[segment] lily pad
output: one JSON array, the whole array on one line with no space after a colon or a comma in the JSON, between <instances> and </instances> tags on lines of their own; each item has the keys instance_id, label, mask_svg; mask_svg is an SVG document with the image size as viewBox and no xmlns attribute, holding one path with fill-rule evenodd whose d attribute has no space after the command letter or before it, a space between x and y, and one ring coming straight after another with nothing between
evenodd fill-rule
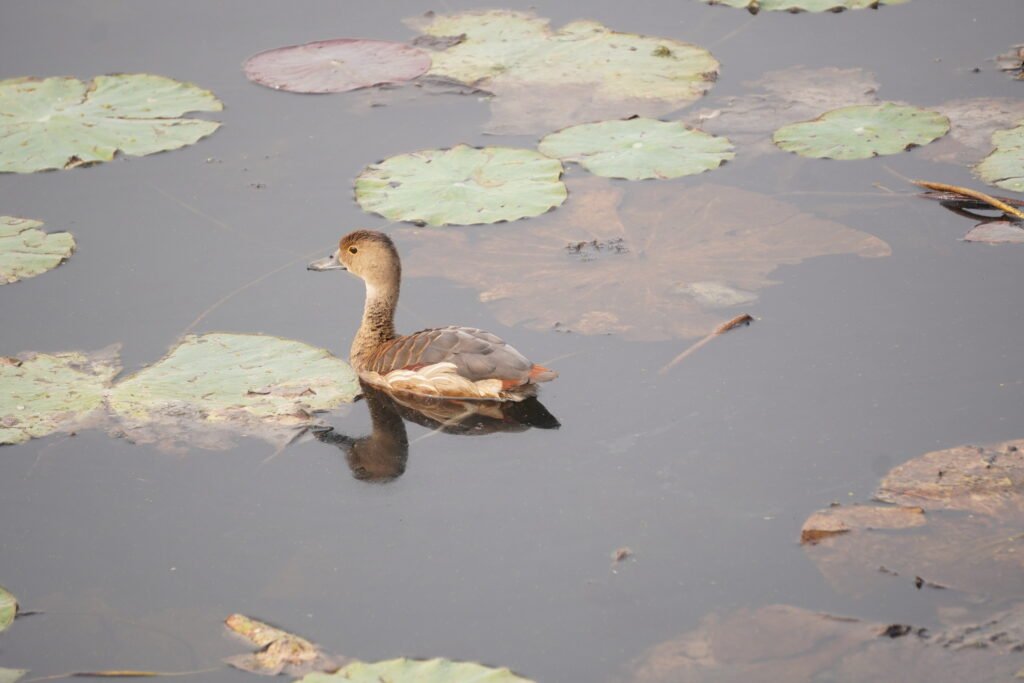
<instances>
[{"instance_id":1,"label":"lily pad","mask_svg":"<svg viewBox=\"0 0 1024 683\"><path fill-rule=\"evenodd\" d=\"M797 207L757 193L709 183L683 188L667 183L643 183L625 190L603 178L583 177L568 181L572 200L557 212L528 222L520 231L488 231L472 240L466 232L440 231L408 235L414 247L402 263L409 275L447 278L480 291L479 299L492 305L498 318L506 325L524 324L534 329L568 331L586 334L621 334L630 339L655 340L704 336L738 312L729 308L754 301L756 291L776 282L770 276L779 266L822 255L851 253L871 258L890 254L889 245L877 238L801 211Z\"/></svg>"},{"instance_id":2,"label":"lily pad","mask_svg":"<svg viewBox=\"0 0 1024 683\"><path fill-rule=\"evenodd\" d=\"M946 101L931 108L950 119L950 131L948 135L924 147L920 152L921 156L930 160L960 164L975 163L987 155L992 149L992 135L999 130L1013 127L1024 120L1024 101L1010 98L981 97Z\"/></svg>"},{"instance_id":3,"label":"lily pad","mask_svg":"<svg viewBox=\"0 0 1024 683\"><path fill-rule=\"evenodd\" d=\"M688 128L682 123L640 118L610 121L574 126L542 138L538 150L545 155L579 163L590 172L599 176L634 180L654 178L666 179L701 173L716 168L727 160L735 158L730 140Z\"/></svg>"},{"instance_id":4,"label":"lily pad","mask_svg":"<svg viewBox=\"0 0 1024 683\"><path fill-rule=\"evenodd\" d=\"M456 662L445 659L415 660L402 658L372 663L353 662L333 674L317 673L309 674L296 683L335 683L341 681L350 681L354 683L459 683L531 683L528 679L518 676L506 668L497 669L470 662Z\"/></svg>"},{"instance_id":5,"label":"lily pad","mask_svg":"<svg viewBox=\"0 0 1024 683\"><path fill-rule=\"evenodd\" d=\"M814 513L804 524L801 530L801 543L817 543L822 539L849 532L855 529L901 529L925 525L924 510L918 507L880 506L856 505L854 506L836 506Z\"/></svg>"},{"instance_id":6,"label":"lily pad","mask_svg":"<svg viewBox=\"0 0 1024 683\"><path fill-rule=\"evenodd\" d=\"M1003 53L996 57L996 62L999 69L1007 72L1019 80L1024 80L1024 44L1012 46L1007 52Z\"/></svg>"},{"instance_id":7,"label":"lily pad","mask_svg":"<svg viewBox=\"0 0 1024 683\"><path fill-rule=\"evenodd\" d=\"M248 672L271 676L286 673L290 675L300 675L313 671L332 670L338 668L333 659L323 654L317 646L305 639L241 614L232 614L225 621L226 626L232 631L256 646L258 650L252 654L231 657L226 660L231 666Z\"/></svg>"},{"instance_id":8,"label":"lily pad","mask_svg":"<svg viewBox=\"0 0 1024 683\"><path fill-rule=\"evenodd\" d=\"M180 117L190 111L220 111L223 105L212 93L191 84L150 74L120 74L97 77L90 83L63 77L41 79L19 78L0 81L0 172L28 173L43 170L69 168L113 159L116 152L137 156L175 149L192 144L214 132L220 124L213 121Z\"/></svg>"},{"instance_id":9,"label":"lily pad","mask_svg":"<svg viewBox=\"0 0 1024 683\"><path fill-rule=\"evenodd\" d=\"M1019 192L1024 192L1024 123L1014 128L995 132L992 137L992 144L995 148L981 163L976 166L975 171L984 181L997 186Z\"/></svg>"},{"instance_id":10,"label":"lily pad","mask_svg":"<svg viewBox=\"0 0 1024 683\"><path fill-rule=\"evenodd\" d=\"M402 43L374 40L342 38L279 48L258 53L247 59L243 66L247 78L256 83L278 90L301 93L336 93L385 84L402 83L416 78L430 69L431 59L427 51Z\"/></svg>"},{"instance_id":11,"label":"lily pad","mask_svg":"<svg viewBox=\"0 0 1024 683\"><path fill-rule=\"evenodd\" d=\"M52 269L64 262L74 252L75 242L71 234L66 232L48 233L38 229L44 224L38 221L8 216L0 216L0 285L7 284L35 276Z\"/></svg>"},{"instance_id":12,"label":"lily pad","mask_svg":"<svg viewBox=\"0 0 1024 683\"><path fill-rule=\"evenodd\" d=\"M357 178L355 186L356 199L364 210L395 220L431 225L463 225L495 223L540 215L562 204L568 194L560 178L563 170L560 162L532 150L502 147L473 148L462 144L447 150L431 150L395 156L368 167Z\"/></svg>"},{"instance_id":13,"label":"lily pad","mask_svg":"<svg viewBox=\"0 0 1024 683\"><path fill-rule=\"evenodd\" d=\"M883 5L902 4L910 0L701 0L707 4L726 6L745 9L755 14L760 11L785 11L793 13L802 12L839 12L845 10L870 8L875 9Z\"/></svg>"},{"instance_id":14,"label":"lily pad","mask_svg":"<svg viewBox=\"0 0 1024 683\"><path fill-rule=\"evenodd\" d=\"M486 10L447 15L432 15L415 23L426 36L465 36L457 44L434 53L430 74L459 81L493 93L490 132L508 134L548 131L583 122L634 115L655 116L673 111L699 98L714 83L719 65L707 50L678 40L616 32L595 21L576 21L554 31L547 20L528 13L500 10Z\"/></svg>"},{"instance_id":15,"label":"lily pad","mask_svg":"<svg viewBox=\"0 0 1024 683\"><path fill-rule=\"evenodd\" d=\"M26 670L19 670L0 667L0 683L16 683L24 677L29 672Z\"/></svg>"},{"instance_id":16,"label":"lily pad","mask_svg":"<svg viewBox=\"0 0 1024 683\"><path fill-rule=\"evenodd\" d=\"M0 394L0 444L15 444L63 430L71 430L88 422L103 405L104 394L111 381L120 370L115 347L93 354L74 352L51 354L27 353L14 357L0 357L0 384L4 389Z\"/></svg>"},{"instance_id":17,"label":"lily pad","mask_svg":"<svg viewBox=\"0 0 1024 683\"><path fill-rule=\"evenodd\" d=\"M886 102L878 105L857 105L830 111L813 120L784 126L775 132L773 140L780 148L806 157L840 159L860 159L902 152L912 147L926 144L946 134L949 129L949 120L943 114L910 106Z\"/></svg>"},{"instance_id":18,"label":"lily pad","mask_svg":"<svg viewBox=\"0 0 1024 683\"><path fill-rule=\"evenodd\" d=\"M326 351L300 342L262 335L214 333L200 336L188 335L162 360L117 383L109 392L108 404L125 436L139 443L188 441L194 431L204 447L217 448L227 446L220 443L220 432L237 433L279 440L299 426L310 425L313 413L327 410L352 401L359 391L356 375L349 366ZM213 434L207 441L206 429Z\"/></svg>"},{"instance_id":19,"label":"lily pad","mask_svg":"<svg viewBox=\"0 0 1024 683\"><path fill-rule=\"evenodd\" d=\"M1018 221L998 220L981 223L967 233L963 239L968 242L981 242L989 244L1024 244L1024 224Z\"/></svg>"},{"instance_id":20,"label":"lily pad","mask_svg":"<svg viewBox=\"0 0 1024 683\"><path fill-rule=\"evenodd\" d=\"M18 609L18 604L16 598L11 593L0 585L0 632L4 631L10 627L16 617Z\"/></svg>"}]
</instances>

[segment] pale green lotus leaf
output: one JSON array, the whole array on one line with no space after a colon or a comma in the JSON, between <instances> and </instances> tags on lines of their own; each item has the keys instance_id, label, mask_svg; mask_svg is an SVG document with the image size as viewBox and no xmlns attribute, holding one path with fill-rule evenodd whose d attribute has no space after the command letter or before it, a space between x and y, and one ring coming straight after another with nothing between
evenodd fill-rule
<instances>
[{"instance_id":1,"label":"pale green lotus leaf","mask_svg":"<svg viewBox=\"0 0 1024 683\"><path fill-rule=\"evenodd\" d=\"M986 182L1007 189L1019 192L1024 192L1024 124L1011 129L996 131L992 137L992 143L995 149L975 167L975 172Z\"/></svg>"},{"instance_id":2,"label":"pale green lotus leaf","mask_svg":"<svg viewBox=\"0 0 1024 683\"><path fill-rule=\"evenodd\" d=\"M379 214L392 220L432 225L459 225L486 224L540 215L562 204L568 194L561 180L562 164L533 150L501 147L474 148L463 144L447 150L430 150L395 156L368 167L357 178L355 188L357 201L365 211Z\"/></svg>"},{"instance_id":3,"label":"pale green lotus leaf","mask_svg":"<svg viewBox=\"0 0 1024 683\"><path fill-rule=\"evenodd\" d=\"M912 147L926 144L945 135L949 129L949 119L940 113L911 106L886 102L876 105L856 105L830 111L813 120L783 126L774 133L773 141L780 148L806 157L840 159L859 159L902 152Z\"/></svg>"},{"instance_id":4,"label":"pale green lotus leaf","mask_svg":"<svg viewBox=\"0 0 1024 683\"><path fill-rule=\"evenodd\" d=\"M180 117L190 111L220 111L223 105L212 93L191 84L150 74L121 74L96 77L89 85L73 78L57 77L43 79L19 78L0 81L0 172L28 173L43 170L68 168L112 159L117 151L130 155L140 156L190 145L215 131L220 124L213 121Z\"/></svg>"},{"instance_id":5,"label":"pale green lotus leaf","mask_svg":"<svg viewBox=\"0 0 1024 683\"><path fill-rule=\"evenodd\" d=\"M58 266L71 255L75 247L75 240L69 232L49 233L37 229L44 224L38 221L7 216L0 216L0 285L8 284L40 274Z\"/></svg>"},{"instance_id":6,"label":"pale green lotus leaf","mask_svg":"<svg viewBox=\"0 0 1024 683\"><path fill-rule=\"evenodd\" d=\"M333 674L319 673L310 673L296 683L337 683L343 681L355 683L532 683L529 679L516 675L506 668L492 668L472 662L456 662L445 659L415 660L404 658L400 658L373 663L353 662Z\"/></svg>"},{"instance_id":7,"label":"pale green lotus leaf","mask_svg":"<svg viewBox=\"0 0 1024 683\"><path fill-rule=\"evenodd\" d=\"M597 176L635 180L655 178L666 179L701 173L716 168L725 161L734 158L733 148L728 139L688 128L682 123L637 118L629 120L609 121L579 125L550 134L542 139L538 148L542 154L568 161L576 162Z\"/></svg>"},{"instance_id":8,"label":"pale green lotus leaf","mask_svg":"<svg viewBox=\"0 0 1024 683\"><path fill-rule=\"evenodd\" d=\"M34 437L41 437L59 431L67 431L86 423L103 405L104 394L112 379L120 370L115 347L92 354L73 352L52 354L26 353L13 358L0 356L0 437L0 444L22 443Z\"/></svg>"},{"instance_id":9,"label":"pale green lotus leaf","mask_svg":"<svg viewBox=\"0 0 1024 683\"><path fill-rule=\"evenodd\" d=\"M763 11L814 12L836 12L851 9L878 8L879 6L901 4L910 0L701 0L707 4L727 6L746 9L752 13Z\"/></svg>"},{"instance_id":10,"label":"pale green lotus leaf","mask_svg":"<svg viewBox=\"0 0 1024 683\"><path fill-rule=\"evenodd\" d=\"M0 667L0 683L16 683L25 676L29 672L26 670L21 670L4 668Z\"/></svg>"},{"instance_id":11,"label":"pale green lotus leaf","mask_svg":"<svg viewBox=\"0 0 1024 683\"><path fill-rule=\"evenodd\" d=\"M206 438L220 428L224 434L242 433L272 440L284 432L309 424L313 413L328 410L353 401L359 390L356 376L349 365L324 350L300 342L262 335L216 333L199 336L188 335L161 360L118 383L108 393L108 404L124 435L134 442L172 444L183 442L210 448L227 447L220 434Z\"/></svg>"},{"instance_id":12,"label":"pale green lotus leaf","mask_svg":"<svg viewBox=\"0 0 1024 683\"><path fill-rule=\"evenodd\" d=\"M15 619L18 609L18 604L15 596L0 585L0 633L9 628Z\"/></svg>"},{"instance_id":13,"label":"pale green lotus leaf","mask_svg":"<svg viewBox=\"0 0 1024 683\"><path fill-rule=\"evenodd\" d=\"M464 36L457 44L432 54L433 64L428 74L467 83L494 94L490 132L522 133L556 129L576 123L639 114L653 116L673 111L701 97L713 84L720 66L707 50L678 40L616 32L595 21L575 21L555 31L546 20L527 13L502 10L489 10L432 16L416 25L427 36Z\"/></svg>"}]
</instances>

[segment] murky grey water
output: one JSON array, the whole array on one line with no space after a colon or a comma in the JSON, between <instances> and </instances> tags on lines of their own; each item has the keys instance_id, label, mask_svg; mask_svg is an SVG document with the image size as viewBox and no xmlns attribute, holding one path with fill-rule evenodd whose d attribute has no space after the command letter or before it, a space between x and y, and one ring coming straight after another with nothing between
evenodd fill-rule
<instances>
[{"instance_id":1,"label":"murky grey water","mask_svg":"<svg viewBox=\"0 0 1024 683\"><path fill-rule=\"evenodd\" d=\"M341 653L365 659L437 655L505 665L541 681L612 681L628 677L629 662L648 647L693 627L707 612L782 602L885 621L931 623L936 607L957 597L892 581L890 589L855 599L834 593L795 543L804 517L833 500L865 500L888 467L931 449L1019 437L1024 384L1021 301L1023 249L960 243L970 224L930 203L906 199L880 203L814 193L872 190L874 181L903 191L896 173L971 185L967 168L931 164L912 154L840 165L775 154L715 171L713 181L771 194L888 241L890 258L825 257L782 269L753 309L755 326L718 339L664 378L656 373L685 343L640 343L504 327L471 292L434 279L406 282L399 322L404 329L449 322L487 327L562 374L541 396L563 428L472 438L436 435L410 424L411 453L405 475L386 486L355 481L340 451L311 440L278 454L260 441L228 451L171 455L92 432L36 440L0 453L0 580L41 616L22 618L0 643L0 666L31 668L34 675L98 668L184 669L209 667L245 648L222 636L221 620L234 610L272 620ZM877 73L882 97L926 104L969 95L1020 96L1022 87L984 63L1021 37L1019 0L916 0L903 6L833 15L749 14L687 0L572 3L528 2L167 2L102 0L50 3L20 1L0 6L0 77L150 71L202 84L224 99L223 128L206 141L181 151L68 172L0 177L0 213L34 217L76 233L80 248L72 261L51 273L0 291L0 353L92 349L121 341L127 371L157 359L203 311L234 289L292 260L296 263L235 296L194 329L279 334L345 353L361 307L361 286L349 277L306 274L302 264L354 226L383 226L352 202L351 179L369 162L414 149L494 142L479 133L487 104L455 95L367 110L357 96L293 97L247 84L238 65L260 49L334 36L410 37L399 19L431 9L533 5L557 24L584 16L617 29L679 38L709 47L724 66L706 107L764 71L796 64L860 66ZM371 429L363 403L331 422L355 436ZM248 674L224 670L185 680L240 680ZM613 568L609 554L623 545L636 557Z\"/></svg>"}]
</instances>

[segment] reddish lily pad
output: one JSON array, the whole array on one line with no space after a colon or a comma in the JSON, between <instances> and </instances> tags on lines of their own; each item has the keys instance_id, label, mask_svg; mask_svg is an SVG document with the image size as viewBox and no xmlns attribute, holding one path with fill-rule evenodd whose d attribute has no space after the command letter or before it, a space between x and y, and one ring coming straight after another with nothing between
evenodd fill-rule
<instances>
[{"instance_id":1,"label":"reddish lily pad","mask_svg":"<svg viewBox=\"0 0 1024 683\"><path fill-rule=\"evenodd\" d=\"M244 64L244 71L249 80L273 89L299 93L337 93L385 84L401 83L417 78L431 67L431 59L427 51L402 43L373 40L341 38L273 49L253 55Z\"/></svg>"}]
</instances>

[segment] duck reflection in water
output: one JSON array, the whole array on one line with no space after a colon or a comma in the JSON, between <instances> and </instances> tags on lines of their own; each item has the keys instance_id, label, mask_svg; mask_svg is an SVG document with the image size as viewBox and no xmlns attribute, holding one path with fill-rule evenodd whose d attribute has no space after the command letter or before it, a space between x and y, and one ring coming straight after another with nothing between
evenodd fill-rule
<instances>
[{"instance_id":1,"label":"duck reflection in water","mask_svg":"<svg viewBox=\"0 0 1024 683\"><path fill-rule=\"evenodd\" d=\"M409 448L409 442L404 421L408 420L433 430L455 435L474 436L503 432L521 432L531 428L554 429L560 426L558 420L534 397L515 402L477 401L417 396L410 394L390 394L361 381L364 400L368 406L373 428L371 435L355 438L328 429L315 432L315 437L321 442L334 445L343 450L352 473L356 479L373 482L388 482L401 476L405 471Z\"/></svg>"}]
</instances>

